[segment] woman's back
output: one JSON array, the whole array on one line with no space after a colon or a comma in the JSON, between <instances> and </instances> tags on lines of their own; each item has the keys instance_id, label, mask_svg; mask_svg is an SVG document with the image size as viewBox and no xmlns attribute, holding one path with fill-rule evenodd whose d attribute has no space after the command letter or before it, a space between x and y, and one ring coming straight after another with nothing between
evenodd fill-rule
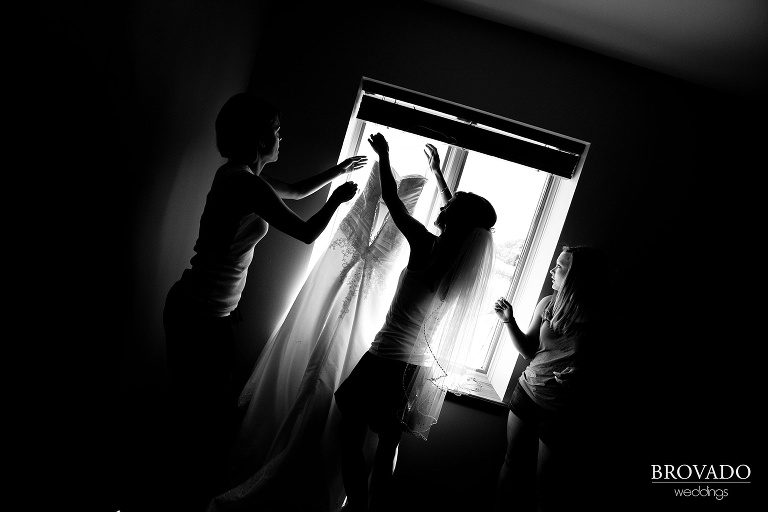
<instances>
[{"instance_id":1,"label":"woman's back","mask_svg":"<svg viewBox=\"0 0 768 512\"><path fill-rule=\"evenodd\" d=\"M426 360L415 360L412 354L415 343L425 318L435 294L434 286L427 279L428 275L426 270L412 270L405 266L400 275L397 288L381 329L376 335L369 351L375 355L388 359L407 362L415 364L424 364Z\"/></svg>"},{"instance_id":2,"label":"woman's back","mask_svg":"<svg viewBox=\"0 0 768 512\"><path fill-rule=\"evenodd\" d=\"M218 170L208 197L200 223L199 235L194 248L195 254L190 261L192 268L184 273L183 279L189 296L198 302L214 316L224 316L235 309L245 285L248 268L252 260L254 247L267 233L268 225L261 217L247 210L236 198L239 180L255 178L246 165L225 164Z\"/></svg>"}]
</instances>

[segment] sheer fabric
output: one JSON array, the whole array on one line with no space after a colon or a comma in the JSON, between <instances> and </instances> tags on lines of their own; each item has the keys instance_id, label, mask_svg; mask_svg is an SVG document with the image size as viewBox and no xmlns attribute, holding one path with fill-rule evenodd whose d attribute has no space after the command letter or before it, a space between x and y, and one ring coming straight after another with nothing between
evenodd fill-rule
<instances>
[{"instance_id":1,"label":"sheer fabric","mask_svg":"<svg viewBox=\"0 0 768 512\"><path fill-rule=\"evenodd\" d=\"M405 239L386 213L386 207L382 201L377 161L373 166L365 188L339 226L328 248L312 270L283 323L266 344L239 399L239 405L247 408L231 457L231 484L235 487L211 501L208 511L251 510L339 511L345 497L338 457L340 415L333 402L333 392L348 375L366 351L379 328L394 293L394 279L389 279L392 270L404 266L407 255L401 251ZM412 211L426 181L424 176L407 176L399 180L398 194L408 210ZM369 443L367 456L371 457L376 445Z\"/></svg>"},{"instance_id":2,"label":"sheer fabric","mask_svg":"<svg viewBox=\"0 0 768 512\"><path fill-rule=\"evenodd\" d=\"M431 426L436 423L447 391L458 392L468 370L467 363L477 320L485 303L488 280L493 271L494 253L493 237L489 230L475 228L463 245L455 265L442 280L433 299L412 352L409 362L420 365L408 380L404 374L404 387L407 397L406 406L402 413L401 420L409 432L426 440ZM424 365L424 355L428 363Z\"/></svg>"}]
</instances>

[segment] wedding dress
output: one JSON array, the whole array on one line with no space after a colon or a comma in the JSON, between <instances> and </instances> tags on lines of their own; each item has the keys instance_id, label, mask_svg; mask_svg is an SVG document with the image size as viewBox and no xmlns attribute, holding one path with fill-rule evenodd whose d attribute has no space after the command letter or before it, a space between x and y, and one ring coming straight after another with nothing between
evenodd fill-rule
<instances>
[{"instance_id":1,"label":"wedding dress","mask_svg":"<svg viewBox=\"0 0 768 512\"><path fill-rule=\"evenodd\" d=\"M339 511L345 498L338 456L340 414L335 406L333 394L365 353L382 324L395 290L396 279L389 278L407 263L407 252L402 251L405 239L392 221L382 200L377 161L373 166L366 185L337 229L328 248L312 270L281 326L266 344L240 396L239 405L247 408L231 457L231 482L235 487L211 501L209 512L244 510ZM427 180L422 176L405 176L398 182L398 195L411 213ZM367 444L367 457L372 458L376 443L371 437Z\"/></svg>"}]
</instances>

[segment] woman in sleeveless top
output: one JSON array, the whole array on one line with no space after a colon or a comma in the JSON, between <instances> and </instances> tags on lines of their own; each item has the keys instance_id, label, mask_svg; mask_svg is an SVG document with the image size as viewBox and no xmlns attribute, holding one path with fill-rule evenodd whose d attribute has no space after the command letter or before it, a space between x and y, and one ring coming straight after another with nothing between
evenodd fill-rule
<instances>
[{"instance_id":1,"label":"woman in sleeveless top","mask_svg":"<svg viewBox=\"0 0 768 512\"><path fill-rule=\"evenodd\" d=\"M230 385L233 362L233 322L239 299L244 288L255 245L264 237L270 225L291 236L308 244L313 242L323 231L339 206L353 197L358 189L354 183L348 182L336 189L323 207L307 221L303 220L285 205L282 199L301 199L313 193L335 178L364 166L366 157L352 157L325 171L292 184L262 175L262 171L267 164L277 161L280 143L280 117L278 109L248 92L231 97L220 110L215 124L217 149L227 162L218 169L207 197L191 264L168 293L163 316L166 339L167 361L171 373L173 396L178 409L180 454L178 463L184 475L178 476L184 488L179 494L180 499L189 495L191 509L202 507L213 494L213 480L221 472L227 451L228 419L234 416L235 404Z\"/></svg>"},{"instance_id":2,"label":"woman in sleeveless top","mask_svg":"<svg viewBox=\"0 0 768 512\"><path fill-rule=\"evenodd\" d=\"M496 214L491 204L483 198L471 193L459 192L454 195L449 191L441 172L436 148L428 144L426 153L445 202L434 224L442 231L437 237L408 213L396 194L396 183L390 167L388 143L381 134L375 134L368 140L379 158L382 197L394 222L409 244L410 250L408 263L401 273L396 291L383 325L368 351L335 393L336 402L342 414L341 437L341 469L347 497L346 511L385 510L385 498L388 494L398 446L404 427L401 413L406 406L408 381L428 359L427 344L417 353L418 339L429 316L430 305L457 263L458 258L468 245L492 244L490 228L495 224ZM378 435L378 443L370 478L370 484L362 449L368 427ZM472 268L461 277L471 280L478 269Z\"/></svg>"},{"instance_id":3,"label":"woman in sleeveless top","mask_svg":"<svg viewBox=\"0 0 768 512\"><path fill-rule=\"evenodd\" d=\"M496 510L551 510L551 502L564 490L552 487L558 480L554 477L562 467L564 451L570 449L573 442L573 423L574 405L585 364L584 354L596 341L597 315L602 311L598 306L604 281L602 257L596 249L584 246L572 247L564 246L550 272L553 292L538 303L527 331L523 333L514 318L511 305L504 296L496 301L495 308L520 355L530 362L520 377L511 397L507 428L507 451L499 476Z\"/></svg>"}]
</instances>

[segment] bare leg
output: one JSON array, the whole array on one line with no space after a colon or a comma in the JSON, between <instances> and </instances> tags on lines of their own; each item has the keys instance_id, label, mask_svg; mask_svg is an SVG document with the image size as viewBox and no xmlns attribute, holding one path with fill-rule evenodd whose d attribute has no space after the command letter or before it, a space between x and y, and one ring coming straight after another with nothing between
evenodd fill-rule
<instances>
[{"instance_id":1,"label":"bare leg","mask_svg":"<svg viewBox=\"0 0 768 512\"><path fill-rule=\"evenodd\" d=\"M366 512L368 508L368 486L367 469L363 449L368 426L359 418L348 414L341 417L341 442L340 461L343 481L348 502L343 510L351 512Z\"/></svg>"},{"instance_id":2,"label":"bare leg","mask_svg":"<svg viewBox=\"0 0 768 512\"><path fill-rule=\"evenodd\" d=\"M586 476L584 467L577 467L580 458L571 443L560 443L554 447L545 444L539 440L536 483L539 512L543 511L560 510L564 508L572 508L579 509L583 499L583 487L584 481L580 479ZM594 497L589 498L593 503Z\"/></svg>"},{"instance_id":3,"label":"bare leg","mask_svg":"<svg viewBox=\"0 0 768 512\"><path fill-rule=\"evenodd\" d=\"M557 478L558 478L557 453L541 441L539 441L539 448L537 466L537 479L536 483L538 511L554 510L555 501L558 495L558 491Z\"/></svg>"},{"instance_id":4,"label":"bare leg","mask_svg":"<svg viewBox=\"0 0 768 512\"><path fill-rule=\"evenodd\" d=\"M499 474L496 502L496 512L507 512L512 510L518 512L535 510L535 480L537 464L538 438L534 429L521 421L511 410L508 417L507 432L507 452Z\"/></svg>"},{"instance_id":5,"label":"bare leg","mask_svg":"<svg viewBox=\"0 0 768 512\"><path fill-rule=\"evenodd\" d=\"M402 435L400 431L393 433L380 434L378 444L371 475L370 488L370 512L376 512L390 509L387 506L387 500L391 495L392 478L395 466L399 442Z\"/></svg>"}]
</instances>

